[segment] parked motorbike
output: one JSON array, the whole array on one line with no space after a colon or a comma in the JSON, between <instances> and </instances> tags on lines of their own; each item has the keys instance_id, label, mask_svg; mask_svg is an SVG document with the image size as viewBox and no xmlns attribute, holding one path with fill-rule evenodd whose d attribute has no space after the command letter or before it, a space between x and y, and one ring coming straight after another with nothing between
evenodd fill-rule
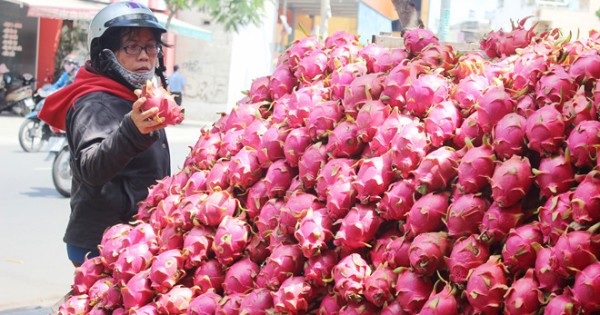
<instances>
[{"instance_id":1,"label":"parked motorbike","mask_svg":"<svg viewBox=\"0 0 600 315\"><path fill-rule=\"evenodd\" d=\"M64 197L70 197L71 193L71 184L72 174L70 164L70 152L66 138L63 134L62 136L52 136L49 140L49 157L53 156L52 173L52 179L56 190Z\"/></svg>"},{"instance_id":2,"label":"parked motorbike","mask_svg":"<svg viewBox=\"0 0 600 315\"><path fill-rule=\"evenodd\" d=\"M2 76L2 80L0 80L0 111L10 110L16 114L22 116L24 116L35 109L35 101L33 100L34 82L35 81L33 75L26 73L19 76L17 82L4 64L0 64L0 75Z\"/></svg>"},{"instance_id":3,"label":"parked motorbike","mask_svg":"<svg viewBox=\"0 0 600 315\"><path fill-rule=\"evenodd\" d=\"M41 110L44 104L46 97L53 92L43 88L42 88L33 96L37 104L34 111L31 112L25 116L25 121L21 124L18 135L19 137L19 144L25 152L37 152L45 145L52 136L61 136L62 133L39 119L38 114Z\"/></svg>"}]
</instances>

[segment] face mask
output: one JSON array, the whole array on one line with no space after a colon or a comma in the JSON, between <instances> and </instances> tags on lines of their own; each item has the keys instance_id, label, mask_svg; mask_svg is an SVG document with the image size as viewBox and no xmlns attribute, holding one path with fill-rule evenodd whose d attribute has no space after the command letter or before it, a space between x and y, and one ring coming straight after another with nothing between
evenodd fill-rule
<instances>
[{"instance_id":1,"label":"face mask","mask_svg":"<svg viewBox=\"0 0 600 315\"><path fill-rule=\"evenodd\" d=\"M132 72L123 67L118 61L115 55L112 51L108 49L104 49L103 54L107 57L111 64L111 68L116 71L119 75L134 87L137 88L141 88L145 84L147 80L152 80L154 77L154 70L149 71L145 73L140 73Z\"/></svg>"}]
</instances>

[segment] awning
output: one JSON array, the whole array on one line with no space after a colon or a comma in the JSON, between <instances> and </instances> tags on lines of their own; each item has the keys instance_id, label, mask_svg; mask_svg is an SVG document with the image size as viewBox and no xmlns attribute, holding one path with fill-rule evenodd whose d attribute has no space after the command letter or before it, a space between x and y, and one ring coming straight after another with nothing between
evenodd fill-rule
<instances>
[{"instance_id":1,"label":"awning","mask_svg":"<svg viewBox=\"0 0 600 315\"><path fill-rule=\"evenodd\" d=\"M40 0L8 0L11 2L27 6L27 15L31 17L70 20L91 20L96 14L99 11L107 5L104 3L80 0L62 0L58 1ZM172 18L169 27L168 32L180 35L208 41L212 41L212 32L201 28L190 23L185 22L176 18ZM155 12L155 14L160 23L164 26L168 17L165 13Z\"/></svg>"}]
</instances>

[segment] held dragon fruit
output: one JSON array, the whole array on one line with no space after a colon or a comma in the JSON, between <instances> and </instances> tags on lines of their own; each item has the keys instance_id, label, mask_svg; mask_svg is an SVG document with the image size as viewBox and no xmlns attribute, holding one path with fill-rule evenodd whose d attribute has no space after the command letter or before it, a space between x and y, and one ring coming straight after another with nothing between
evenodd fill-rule
<instances>
[{"instance_id":1,"label":"held dragon fruit","mask_svg":"<svg viewBox=\"0 0 600 315\"><path fill-rule=\"evenodd\" d=\"M72 294L60 308L59 314L505 314L564 314L597 313L599 236L600 112L599 60L600 32L590 32L588 39L563 38L556 29L537 35L523 20L510 30L491 32L481 44L482 52L460 51L439 41L427 30L406 30L404 48L387 49L376 44L360 45L357 36L339 31L322 42L314 35L296 41L278 58L274 73L255 79L243 98L209 128L203 129L180 170L148 187L148 197L141 201L134 221L107 228L99 246L101 256L88 258L75 274Z\"/></svg>"},{"instance_id":2,"label":"held dragon fruit","mask_svg":"<svg viewBox=\"0 0 600 315\"><path fill-rule=\"evenodd\" d=\"M158 122L171 125L175 125L181 123L184 118L182 109L175 101L173 96L167 91L164 88L155 86L153 81L148 80L142 88L140 96L145 98L146 100L142 106L142 110L147 110L151 108L158 108L158 113L152 118Z\"/></svg>"}]
</instances>

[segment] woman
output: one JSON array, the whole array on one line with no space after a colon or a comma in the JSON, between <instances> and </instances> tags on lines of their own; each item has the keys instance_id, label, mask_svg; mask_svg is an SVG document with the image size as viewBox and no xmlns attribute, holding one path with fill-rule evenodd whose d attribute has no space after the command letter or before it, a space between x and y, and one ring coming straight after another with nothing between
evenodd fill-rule
<instances>
[{"instance_id":1,"label":"woman","mask_svg":"<svg viewBox=\"0 0 600 315\"><path fill-rule=\"evenodd\" d=\"M75 266L79 266L87 257L97 256L100 242L105 229L115 224L129 222L137 210L137 203L147 196L149 186L170 173L170 156L164 125L149 118L156 114L157 108L142 111L143 98L138 99L139 89L147 80L153 80L156 73L165 83L160 50L162 45L161 35L166 31L147 7L135 2L115 2L100 11L91 22L88 38L91 59L79 70L74 83L49 96L39 118L66 132L72 159L73 182L71 196L71 214L64 238L68 256Z\"/></svg>"}]
</instances>

